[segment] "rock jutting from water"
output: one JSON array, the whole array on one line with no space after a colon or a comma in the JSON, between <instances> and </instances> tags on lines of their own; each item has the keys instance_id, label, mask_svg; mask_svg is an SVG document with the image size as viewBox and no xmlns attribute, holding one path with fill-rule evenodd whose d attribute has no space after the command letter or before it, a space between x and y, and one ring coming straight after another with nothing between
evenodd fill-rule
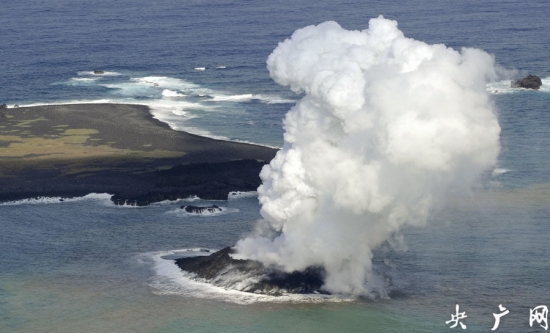
<instances>
[{"instance_id":1,"label":"rock jutting from water","mask_svg":"<svg viewBox=\"0 0 550 333\"><path fill-rule=\"evenodd\" d=\"M302 271L296 271L288 273L271 267L266 267L259 262L252 260L238 260L231 257L235 250L230 247L226 247L208 256L187 257L174 260L175 264L184 271L194 273L196 278L201 278L214 285L221 287L259 294L276 295L282 295L287 293L296 294L329 294L322 287L324 283L325 270L321 267L311 266Z\"/></svg>"},{"instance_id":2,"label":"rock jutting from water","mask_svg":"<svg viewBox=\"0 0 550 333\"><path fill-rule=\"evenodd\" d=\"M189 213L196 214L212 213L221 212L222 210L221 208L216 205L206 206L205 206L204 206L182 205L184 206L179 207Z\"/></svg>"},{"instance_id":3,"label":"rock jutting from water","mask_svg":"<svg viewBox=\"0 0 550 333\"><path fill-rule=\"evenodd\" d=\"M528 76L522 79L515 80L511 81L511 87L514 88L522 88L538 90L542 85L542 81L540 77L533 75L528 75Z\"/></svg>"}]
</instances>

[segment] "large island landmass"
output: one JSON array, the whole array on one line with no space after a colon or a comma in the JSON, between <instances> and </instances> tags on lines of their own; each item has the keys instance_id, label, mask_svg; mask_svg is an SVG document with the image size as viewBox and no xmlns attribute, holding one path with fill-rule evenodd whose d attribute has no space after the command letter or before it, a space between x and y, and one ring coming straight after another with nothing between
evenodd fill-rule
<instances>
[{"instance_id":1,"label":"large island landmass","mask_svg":"<svg viewBox=\"0 0 550 333\"><path fill-rule=\"evenodd\" d=\"M147 106L120 104L68 104L12 108L0 110L0 202L39 197L74 197L94 193L110 193L115 204L146 205L154 202L198 196L203 199L226 199L230 191L255 191L260 184L259 173L263 165L274 157L277 149L256 145L217 140L173 130L166 124L152 117Z\"/></svg>"}]
</instances>

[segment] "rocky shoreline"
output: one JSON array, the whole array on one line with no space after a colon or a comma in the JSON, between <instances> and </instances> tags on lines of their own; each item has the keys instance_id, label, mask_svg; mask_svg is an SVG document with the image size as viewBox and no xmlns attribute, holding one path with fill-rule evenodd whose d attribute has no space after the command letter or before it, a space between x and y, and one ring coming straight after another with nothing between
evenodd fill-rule
<instances>
[{"instance_id":1,"label":"rocky shoreline","mask_svg":"<svg viewBox=\"0 0 550 333\"><path fill-rule=\"evenodd\" d=\"M331 294L323 289L325 275L326 273L324 267L312 266L302 271L285 272L272 267L266 267L259 262L252 260L238 260L231 257L235 250L229 246L207 256L186 257L175 259L175 263L181 270L192 273L197 278L203 279L214 285L225 288L238 290L246 292L278 296L285 294Z\"/></svg>"},{"instance_id":2,"label":"rocky shoreline","mask_svg":"<svg viewBox=\"0 0 550 333\"><path fill-rule=\"evenodd\" d=\"M173 200L195 196L205 199L226 199L230 191L255 191L260 184L259 173L263 165L273 158L277 150L269 147L217 140L173 130L166 124L154 119L146 106L117 104L72 104L13 108L3 110L0 119L0 202L42 197L60 197L65 198L81 196L91 193L110 193L115 204L143 205L166 200Z\"/></svg>"}]
</instances>

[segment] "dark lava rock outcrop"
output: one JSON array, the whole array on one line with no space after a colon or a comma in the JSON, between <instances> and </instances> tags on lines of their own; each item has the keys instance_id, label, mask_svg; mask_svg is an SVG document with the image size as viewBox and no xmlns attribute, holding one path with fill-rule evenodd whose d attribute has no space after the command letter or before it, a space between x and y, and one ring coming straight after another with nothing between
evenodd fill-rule
<instances>
[{"instance_id":1,"label":"dark lava rock outcrop","mask_svg":"<svg viewBox=\"0 0 550 333\"><path fill-rule=\"evenodd\" d=\"M542 85L542 81L540 77L532 75L528 75L528 76L522 79L515 80L511 82L511 87L514 88L522 88L538 90Z\"/></svg>"},{"instance_id":2,"label":"dark lava rock outcrop","mask_svg":"<svg viewBox=\"0 0 550 333\"><path fill-rule=\"evenodd\" d=\"M234 253L234 249L227 247L208 256L187 257L174 260L176 264L180 269L189 272L194 273L198 278L202 278L215 285L247 292L271 295L281 295L285 293L305 294L314 293L329 294L322 287L324 283L325 271L323 267L309 267L303 271L296 271L289 273L265 266L257 261L249 260L239 260L231 258L230 254Z\"/></svg>"},{"instance_id":3,"label":"dark lava rock outcrop","mask_svg":"<svg viewBox=\"0 0 550 333\"><path fill-rule=\"evenodd\" d=\"M216 205L206 206L198 206L188 205L179 207L189 213L196 214L212 213L221 212L222 210L221 208Z\"/></svg>"},{"instance_id":4,"label":"dark lava rock outcrop","mask_svg":"<svg viewBox=\"0 0 550 333\"><path fill-rule=\"evenodd\" d=\"M105 73L103 70L94 70L94 71L93 73L97 75L101 75Z\"/></svg>"},{"instance_id":5,"label":"dark lava rock outcrop","mask_svg":"<svg viewBox=\"0 0 550 333\"><path fill-rule=\"evenodd\" d=\"M133 175L135 181L130 183L137 184L126 191L115 192L115 194L111 199L116 205L130 205L143 206L155 202L182 199L197 196L205 200L227 200L229 193L233 191L255 191L261 183L259 174L265 162L261 162L254 160L238 160L221 163L200 163L175 166L169 169L135 175Z\"/></svg>"}]
</instances>

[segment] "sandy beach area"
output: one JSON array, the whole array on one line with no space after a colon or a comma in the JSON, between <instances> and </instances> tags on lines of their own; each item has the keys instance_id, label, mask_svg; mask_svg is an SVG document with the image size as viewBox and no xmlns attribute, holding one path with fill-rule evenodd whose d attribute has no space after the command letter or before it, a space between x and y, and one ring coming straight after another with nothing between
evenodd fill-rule
<instances>
[{"instance_id":1,"label":"sandy beach area","mask_svg":"<svg viewBox=\"0 0 550 333\"><path fill-rule=\"evenodd\" d=\"M259 172L264 164L270 161L276 153L275 149L256 145L217 140L173 130L166 124L154 119L146 106L119 104L70 104L12 108L0 110L0 201L50 196L68 197L85 195L92 192L113 194L113 202L142 205L162 200L183 198L194 195L207 199L226 199L228 191L253 191L259 184Z\"/></svg>"}]
</instances>

